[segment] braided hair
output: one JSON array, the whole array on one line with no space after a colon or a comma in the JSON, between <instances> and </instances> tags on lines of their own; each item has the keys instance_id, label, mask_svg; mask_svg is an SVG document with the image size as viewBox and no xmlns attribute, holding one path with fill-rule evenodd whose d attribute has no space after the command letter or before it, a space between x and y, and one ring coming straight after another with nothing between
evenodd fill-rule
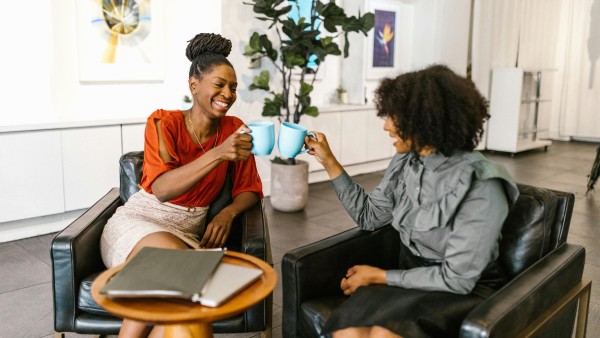
<instances>
[{"instance_id":1,"label":"braided hair","mask_svg":"<svg viewBox=\"0 0 600 338\"><path fill-rule=\"evenodd\" d=\"M195 77L199 79L208 72L215 66L224 64L233 67L226 57L230 54L232 44L230 40L225 38L218 34L208 33L200 33L190 40L188 42L186 49L186 56L192 63L189 72L189 77Z\"/></svg>"},{"instance_id":2,"label":"braided hair","mask_svg":"<svg viewBox=\"0 0 600 338\"><path fill-rule=\"evenodd\" d=\"M383 117L391 117L399 135L403 140L412 140L412 150L417 152L424 147L429 146L435 148L446 156L450 156L456 150L472 151L478 144L483 132L483 122L490 117L487 111L487 102L477 89L472 81L458 75L444 65L432 65L422 70L406 73L393 79L387 78L382 80L375 93L375 101L377 109L377 115Z\"/></svg>"}]
</instances>

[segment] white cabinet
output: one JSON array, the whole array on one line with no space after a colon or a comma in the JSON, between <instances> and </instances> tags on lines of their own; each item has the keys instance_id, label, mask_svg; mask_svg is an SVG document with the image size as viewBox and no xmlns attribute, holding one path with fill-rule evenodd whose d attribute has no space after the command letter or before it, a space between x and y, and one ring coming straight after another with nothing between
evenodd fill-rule
<instances>
[{"instance_id":1,"label":"white cabinet","mask_svg":"<svg viewBox=\"0 0 600 338\"><path fill-rule=\"evenodd\" d=\"M0 222L5 222L51 214L61 213L65 211L63 201L63 175L61 161L61 135L60 130L43 130L45 131L13 132L0 134L0 157L2 161L0 168Z\"/></svg>"},{"instance_id":2,"label":"white cabinet","mask_svg":"<svg viewBox=\"0 0 600 338\"><path fill-rule=\"evenodd\" d=\"M66 126L50 126L46 129L34 130L3 130L0 134L0 156L3 160L0 172L0 242L38 235L62 229L71 221L71 216L91 206L112 188L119 186L119 158L125 152L143 150L145 122L140 121L125 124ZM335 106L324 108L318 118L303 117L300 123L310 129L326 134L332 151L349 174L353 175L385 169L393 153L392 141L383 129L384 121L376 116L373 106ZM309 162L310 180L316 182L328 179L323 167L312 156L305 154L298 157ZM257 163L264 184L268 185L270 171L268 158L258 158ZM7 229L18 230L18 234L14 231L8 234ZM63 219L61 215L72 215Z\"/></svg>"},{"instance_id":3,"label":"white cabinet","mask_svg":"<svg viewBox=\"0 0 600 338\"><path fill-rule=\"evenodd\" d=\"M388 133L383 130L384 120L376 116L375 109L368 107L359 110L354 106L339 106L333 111L322 112L317 118L303 116L300 123L308 128L325 134L332 152L343 167L392 158L395 151ZM324 169L311 155L301 155L296 158L309 162L309 172L317 171Z\"/></svg>"},{"instance_id":4,"label":"white cabinet","mask_svg":"<svg viewBox=\"0 0 600 338\"><path fill-rule=\"evenodd\" d=\"M385 123L385 119L376 116L376 112L374 111L368 115L367 148L367 155L366 159L369 161L373 161L390 158L397 152L393 144L395 140L390 137L388 132L383 129Z\"/></svg>"},{"instance_id":5,"label":"white cabinet","mask_svg":"<svg viewBox=\"0 0 600 338\"><path fill-rule=\"evenodd\" d=\"M119 186L119 166L118 162L121 155L121 125L110 126L66 129L62 130L62 147L63 151L62 162L64 177L64 203L66 211L88 208L97 201L112 188Z\"/></svg>"},{"instance_id":6,"label":"white cabinet","mask_svg":"<svg viewBox=\"0 0 600 338\"><path fill-rule=\"evenodd\" d=\"M551 82L552 70L525 70L518 68L498 68L493 70L490 103L490 118L488 124L486 149L514 153L526 150L550 146L552 141L542 139L547 137L549 126Z\"/></svg>"},{"instance_id":7,"label":"white cabinet","mask_svg":"<svg viewBox=\"0 0 600 338\"><path fill-rule=\"evenodd\" d=\"M321 113L318 117L302 116L301 119L300 124L308 128L309 131L316 131L325 134L333 154L339 159L341 150L341 113L337 112L333 113ZM299 156L296 158L309 162L309 172L323 170L323 166L314 159L314 156L305 154ZM273 151L276 152L277 148Z\"/></svg>"},{"instance_id":8,"label":"white cabinet","mask_svg":"<svg viewBox=\"0 0 600 338\"><path fill-rule=\"evenodd\" d=\"M349 165L364 162L368 157L368 149L367 144L370 142L369 138L369 119L376 119L375 113L360 111L354 111L350 112L344 112L344 118L342 119L341 132L341 139L342 145L339 160L342 165Z\"/></svg>"}]
</instances>

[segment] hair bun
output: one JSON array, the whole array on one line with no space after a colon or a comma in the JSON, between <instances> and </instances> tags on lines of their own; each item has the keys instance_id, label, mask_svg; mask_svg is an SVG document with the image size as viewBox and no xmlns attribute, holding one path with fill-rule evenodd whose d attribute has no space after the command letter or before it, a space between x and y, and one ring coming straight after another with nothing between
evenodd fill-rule
<instances>
[{"instance_id":1,"label":"hair bun","mask_svg":"<svg viewBox=\"0 0 600 338\"><path fill-rule=\"evenodd\" d=\"M231 53L232 44L230 40L225 38L218 34L208 33L199 33L192 39L188 41L188 45L186 49L186 55L189 60L192 61L197 57L202 54L207 53L213 53L220 54L226 57Z\"/></svg>"}]
</instances>

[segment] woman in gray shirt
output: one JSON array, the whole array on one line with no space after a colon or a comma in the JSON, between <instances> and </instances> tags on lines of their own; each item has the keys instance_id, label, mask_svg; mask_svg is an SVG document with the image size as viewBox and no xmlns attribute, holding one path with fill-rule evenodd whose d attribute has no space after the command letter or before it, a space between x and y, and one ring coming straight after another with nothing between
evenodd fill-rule
<instances>
[{"instance_id":1,"label":"woman in gray shirt","mask_svg":"<svg viewBox=\"0 0 600 338\"><path fill-rule=\"evenodd\" d=\"M340 200L361 229L370 230L389 223L399 232L401 241L400 266L392 271L371 266L359 265L351 267L341 282L342 291L350 297L332 314L322 333L333 333L333 337L349 337L398 336L413 337L456 336L462 320L467 313L503 282L496 263L501 228L510 206L518 196L516 185L504 168L488 160L475 149L483 132L483 123L489 117L485 100L471 81L457 75L444 65L434 65L422 70L401 75L394 79L384 79L376 91L375 100L379 116L387 118L383 129L388 132L397 151L377 188L368 194L352 180L331 152L324 134L316 132L316 138L305 138L310 152L324 167ZM440 302L440 310L432 315L418 305L430 301Z\"/></svg>"}]
</instances>

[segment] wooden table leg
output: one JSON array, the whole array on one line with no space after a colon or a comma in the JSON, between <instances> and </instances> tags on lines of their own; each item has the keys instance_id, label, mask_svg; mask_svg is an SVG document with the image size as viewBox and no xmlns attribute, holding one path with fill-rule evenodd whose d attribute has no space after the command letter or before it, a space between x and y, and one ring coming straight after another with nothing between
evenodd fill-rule
<instances>
[{"instance_id":1,"label":"wooden table leg","mask_svg":"<svg viewBox=\"0 0 600 338\"><path fill-rule=\"evenodd\" d=\"M165 325L165 331L164 338L208 338L213 337L211 324L206 322L198 322L200 323L195 323L175 325Z\"/></svg>"}]
</instances>

